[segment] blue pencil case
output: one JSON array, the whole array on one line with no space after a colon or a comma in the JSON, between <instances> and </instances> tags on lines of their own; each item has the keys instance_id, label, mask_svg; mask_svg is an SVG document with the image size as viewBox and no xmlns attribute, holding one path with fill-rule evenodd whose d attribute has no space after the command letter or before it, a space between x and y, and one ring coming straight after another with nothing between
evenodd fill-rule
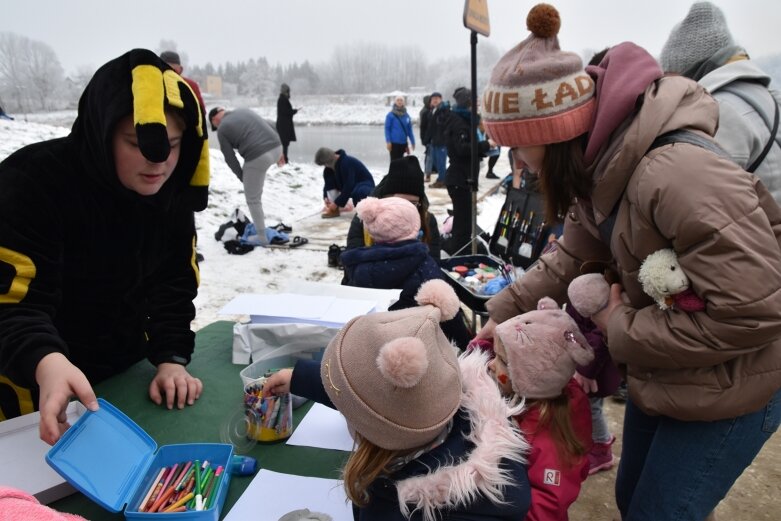
<instances>
[{"instance_id":1,"label":"blue pencil case","mask_svg":"<svg viewBox=\"0 0 781 521\"><path fill-rule=\"evenodd\" d=\"M142 429L125 414L105 400L98 398L99 410L95 412L87 411L61 438L49 451L46 456L47 463L79 491L112 513L124 510L125 519L174 519L179 520L218 521L230 483L230 465L234 448L231 444L201 443L165 445L158 449L156 442ZM150 489L157 480L160 469L182 462L195 460L208 461L211 467L223 466L222 476L212 491L214 499L209 508L199 511L193 510L166 513L141 512L142 502Z\"/></svg>"}]
</instances>

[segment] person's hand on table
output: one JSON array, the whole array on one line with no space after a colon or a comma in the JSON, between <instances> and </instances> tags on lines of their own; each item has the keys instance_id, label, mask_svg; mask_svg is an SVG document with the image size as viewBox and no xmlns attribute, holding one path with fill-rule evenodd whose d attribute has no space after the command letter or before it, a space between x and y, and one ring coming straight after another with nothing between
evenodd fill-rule
<instances>
[{"instance_id":1,"label":"person's hand on table","mask_svg":"<svg viewBox=\"0 0 781 521\"><path fill-rule=\"evenodd\" d=\"M290 386L293 370L294 369L286 368L275 372L265 380L264 386L263 388L264 392L269 392L275 395L285 394L290 392Z\"/></svg>"},{"instance_id":2,"label":"person's hand on table","mask_svg":"<svg viewBox=\"0 0 781 521\"><path fill-rule=\"evenodd\" d=\"M200 397L203 387L201 380L191 375L184 366L176 363L160 363L157 368L157 372L149 387L149 395L154 404L161 405L164 397L166 407L171 410L176 402L177 408L181 409L186 405L192 405Z\"/></svg>"},{"instance_id":3,"label":"person's hand on table","mask_svg":"<svg viewBox=\"0 0 781 521\"><path fill-rule=\"evenodd\" d=\"M36 367L35 377L39 387L39 408L40 414L39 433L40 439L51 445L57 442L61 436L70 426L67 420L66 410L71 397L75 395L88 410L94 411L98 410L98 403L94 392L88 380L82 371L74 365L61 353L50 353L42 358Z\"/></svg>"}]
</instances>

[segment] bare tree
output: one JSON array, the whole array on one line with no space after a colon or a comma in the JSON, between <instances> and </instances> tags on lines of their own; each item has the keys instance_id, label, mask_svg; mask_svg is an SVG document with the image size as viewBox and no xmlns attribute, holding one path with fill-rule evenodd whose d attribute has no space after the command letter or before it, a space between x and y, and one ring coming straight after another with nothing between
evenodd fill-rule
<instances>
[{"instance_id":1,"label":"bare tree","mask_svg":"<svg viewBox=\"0 0 781 521\"><path fill-rule=\"evenodd\" d=\"M55 52L49 45L39 41L30 40L27 49L28 71L33 92L38 101L38 108L48 110L54 108L55 101L59 98L58 93L63 85L64 73Z\"/></svg>"},{"instance_id":2,"label":"bare tree","mask_svg":"<svg viewBox=\"0 0 781 521\"><path fill-rule=\"evenodd\" d=\"M55 52L48 44L9 32L2 32L0 36L0 92L13 101L15 110L26 112L33 109L51 109L62 96L58 96L63 86L63 70Z\"/></svg>"},{"instance_id":3,"label":"bare tree","mask_svg":"<svg viewBox=\"0 0 781 521\"><path fill-rule=\"evenodd\" d=\"M23 48L27 38L8 32L2 32L0 36L0 90L9 101L9 110L27 112L29 108L28 96L29 88L28 78L26 72L26 66L23 60Z\"/></svg>"}]
</instances>

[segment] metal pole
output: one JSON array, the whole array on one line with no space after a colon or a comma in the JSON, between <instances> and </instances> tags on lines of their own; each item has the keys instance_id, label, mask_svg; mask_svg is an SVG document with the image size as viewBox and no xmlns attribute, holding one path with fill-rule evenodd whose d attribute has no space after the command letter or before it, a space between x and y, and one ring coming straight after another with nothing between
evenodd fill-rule
<instances>
[{"instance_id":1,"label":"metal pole","mask_svg":"<svg viewBox=\"0 0 781 521\"><path fill-rule=\"evenodd\" d=\"M471 250L473 255L477 255L477 242L475 238L477 235L477 225L476 220L479 165L477 135L477 62L476 58L477 32L471 31L470 39L471 55L471 103L470 132L471 154L470 177L467 183L470 185L472 196L472 221L471 226L472 248Z\"/></svg>"}]
</instances>

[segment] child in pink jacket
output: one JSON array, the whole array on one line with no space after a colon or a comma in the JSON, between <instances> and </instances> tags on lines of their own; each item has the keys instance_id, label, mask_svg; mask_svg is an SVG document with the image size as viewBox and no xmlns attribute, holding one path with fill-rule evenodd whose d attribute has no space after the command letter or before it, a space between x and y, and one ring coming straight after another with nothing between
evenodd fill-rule
<instances>
[{"instance_id":1,"label":"child in pink jacket","mask_svg":"<svg viewBox=\"0 0 781 521\"><path fill-rule=\"evenodd\" d=\"M526 399L527 407L523 413L515 417L532 448L528 458L528 478L531 486L532 502L525 521L566 521L568 508L578 497L582 482L588 477L589 463L587 455L591 447L591 416L588 398L573 378L576 366L585 364L594 358L592 349L572 318L551 299L545 298L538 303L538 309L518 316L499 324L495 329L493 348L496 356L488 366L504 395Z\"/></svg>"}]
</instances>

